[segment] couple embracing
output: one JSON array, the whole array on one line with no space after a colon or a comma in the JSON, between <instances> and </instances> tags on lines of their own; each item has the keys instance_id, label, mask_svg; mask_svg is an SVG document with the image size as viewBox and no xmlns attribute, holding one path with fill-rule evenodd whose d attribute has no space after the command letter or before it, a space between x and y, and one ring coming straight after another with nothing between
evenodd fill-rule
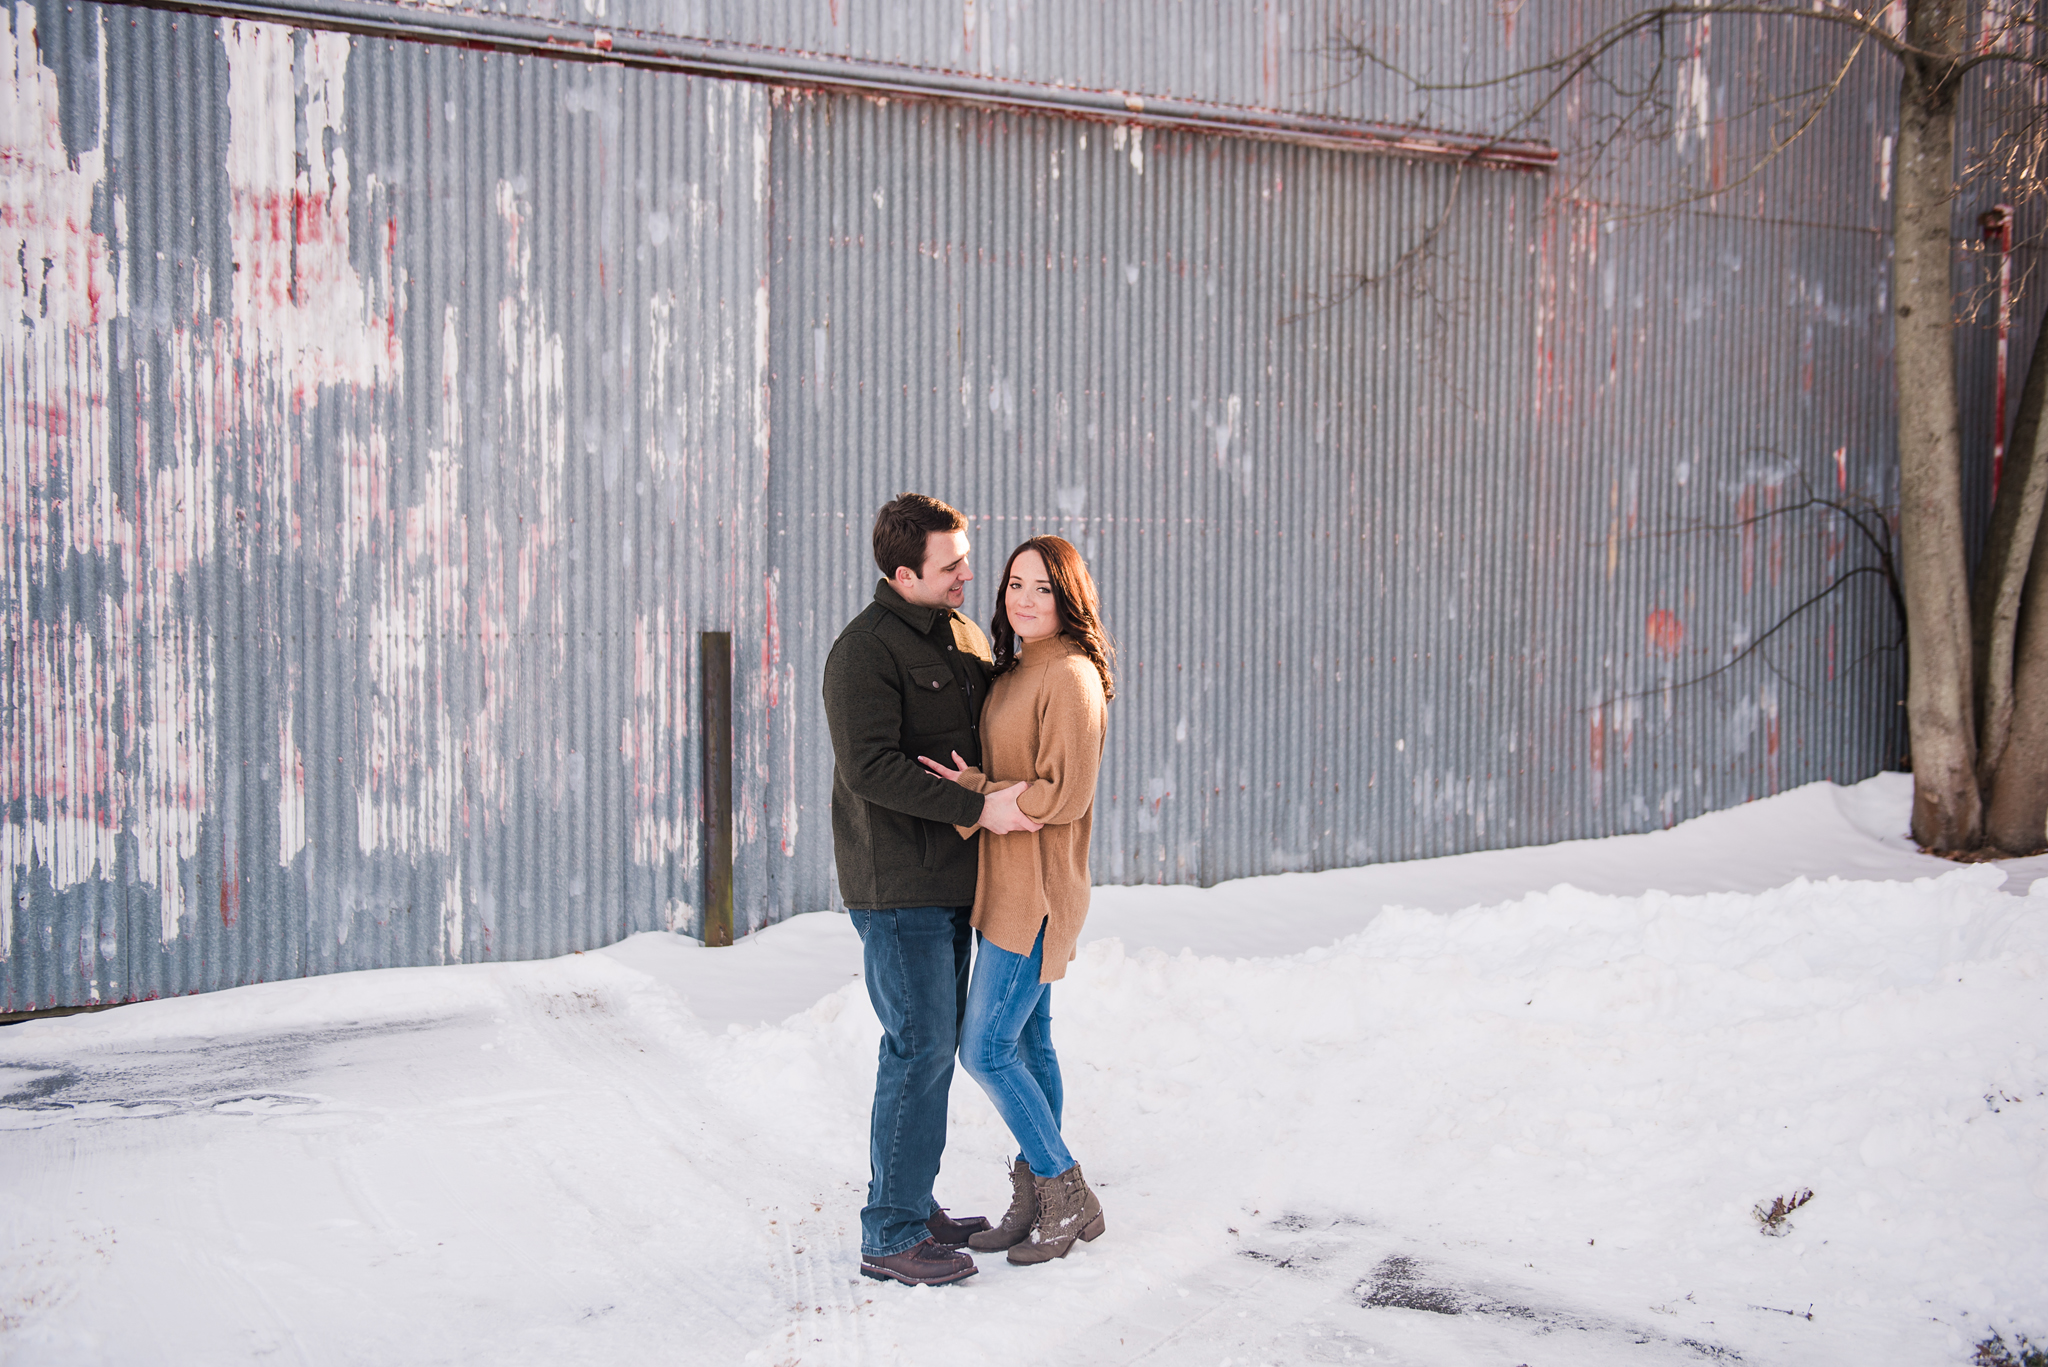
<instances>
[{"instance_id":1,"label":"couple embracing","mask_svg":"<svg viewBox=\"0 0 2048 1367\"><path fill-rule=\"evenodd\" d=\"M825 667L824 702L835 758L832 817L841 896L862 939L867 991L883 1027L871 1124L871 1179L861 1221L863 1275L920 1286L958 1281L977 1271L967 1247L1023 1264L1046 1262L1103 1233L1104 1215L1060 1133L1063 1087L1051 1036L1050 990L1073 956L1088 906L1091 815L1113 677L1095 587L1077 550L1058 536L1031 537L1010 553L987 637L959 610L971 575L966 518L945 503L909 492L881 507L872 538L880 580L872 602L838 636ZM955 1051L1016 1137L1011 1204L1001 1222L950 1218L935 1200Z\"/></svg>"}]
</instances>

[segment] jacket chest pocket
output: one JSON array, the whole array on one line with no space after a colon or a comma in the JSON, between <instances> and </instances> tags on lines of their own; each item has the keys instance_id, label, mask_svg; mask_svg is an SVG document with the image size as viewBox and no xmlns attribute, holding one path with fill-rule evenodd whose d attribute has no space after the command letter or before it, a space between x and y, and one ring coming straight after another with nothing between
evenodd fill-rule
<instances>
[{"instance_id":1,"label":"jacket chest pocket","mask_svg":"<svg viewBox=\"0 0 2048 1367\"><path fill-rule=\"evenodd\" d=\"M907 720L912 735L929 735L962 729L966 722L958 684L951 667L942 663L910 666L906 670L910 681L906 703Z\"/></svg>"}]
</instances>

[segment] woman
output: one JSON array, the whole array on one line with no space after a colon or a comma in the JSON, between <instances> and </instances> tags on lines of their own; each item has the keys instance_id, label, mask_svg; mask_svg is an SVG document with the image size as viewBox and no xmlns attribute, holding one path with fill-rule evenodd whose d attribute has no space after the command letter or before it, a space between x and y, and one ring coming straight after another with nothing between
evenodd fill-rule
<instances>
[{"instance_id":1,"label":"woman","mask_svg":"<svg viewBox=\"0 0 2048 1367\"><path fill-rule=\"evenodd\" d=\"M1106 703L1114 694L1110 645L1100 623L1096 589L1076 548L1058 536L1029 538L1010 555L991 627L995 676L982 714L984 769L969 768L955 752L957 770L923 759L934 773L983 793L1028 780L1017 807L1041 829L1002 835L982 832L972 922L980 934L959 1046L961 1062L987 1093L1021 1146L1012 1166L1013 1200L1000 1226L971 1236L969 1246L982 1252L1006 1249L1011 1263L1036 1264L1066 1255L1076 1239L1091 1240L1103 1233L1105 1217L1059 1133L1064 1089L1050 1033L1050 984L1062 977L1073 955L1090 901L1088 857L1093 801L1103 744Z\"/></svg>"}]
</instances>

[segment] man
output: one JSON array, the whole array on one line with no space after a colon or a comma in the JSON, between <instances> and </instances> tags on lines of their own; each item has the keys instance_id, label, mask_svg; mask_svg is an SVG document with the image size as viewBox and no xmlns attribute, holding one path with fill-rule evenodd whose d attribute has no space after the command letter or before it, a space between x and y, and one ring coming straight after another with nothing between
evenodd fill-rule
<instances>
[{"instance_id":1,"label":"man","mask_svg":"<svg viewBox=\"0 0 2048 1367\"><path fill-rule=\"evenodd\" d=\"M1039 829L1016 809L1025 782L985 797L939 779L916 763L921 754L949 763L955 750L971 764L980 763L979 717L992 663L987 637L958 610L971 578L966 520L955 508L920 494L904 493L880 509L873 530L874 556L883 576L872 601L839 635L825 663L824 702L835 759L832 822L841 896L862 939L867 990L884 1029L871 1120L871 1179L862 1219L862 1273L873 1278L921 1286L959 1281L977 1270L962 1247L987 1219L949 1220L931 1193L944 1147L955 1051L968 988L978 848L955 825L1001 832Z\"/></svg>"}]
</instances>

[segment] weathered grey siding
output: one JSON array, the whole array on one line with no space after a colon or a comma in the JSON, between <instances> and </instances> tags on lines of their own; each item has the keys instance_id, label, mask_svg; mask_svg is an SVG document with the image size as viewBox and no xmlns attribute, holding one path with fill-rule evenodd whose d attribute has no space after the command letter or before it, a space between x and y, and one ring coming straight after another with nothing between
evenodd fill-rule
<instances>
[{"instance_id":1,"label":"weathered grey siding","mask_svg":"<svg viewBox=\"0 0 2048 1367\"><path fill-rule=\"evenodd\" d=\"M1706 218L1688 229L1674 263L1668 227L1611 231L1595 205L1550 202L1542 176L1468 171L1418 287L1352 291L1343 282L1385 268L1432 225L1460 173L1453 168L1245 141L1135 135L1080 123L845 99L791 99L775 123L774 401L776 566L787 588L781 650L808 677L872 583L866 527L874 505L906 486L938 490L973 512L984 577L1023 534L1055 529L1082 546L1097 570L1125 664L1097 826L1096 872L1108 881L1196 881L1648 828L1822 776L1860 776L1889 759L1891 690L1889 600L1875 580L1795 623L1773 656L1687 688L1861 557L1837 518L1806 514L1739 532L1691 530L1791 503L1807 470L1859 492L1882 493L1888 469L1875 238ZM829 850L801 844L791 903L829 902ZM1815 295L1863 300L1839 325L1814 334ZM797 770L802 810L823 811L826 770ZM798 696L797 751L824 726L809 690Z\"/></svg>"},{"instance_id":2,"label":"weathered grey siding","mask_svg":"<svg viewBox=\"0 0 2048 1367\"><path fill-rule=\"evenodd\" d=\"M1348 6L973 4L599 7L575 18L590 42L560 59L383 37L429 11L372 1L300 7L305 26L53 1L12 9L0 74L0 280L20 318L0 329L0 508L4 508L0 1010L140 997L335 969L553 954L651 927L698 930L697 632L735 632L736 930L834 902L818 668L834 633L871 591L866 528L881 499L920 486L973 513L984 619L1004 552L1029 531L1061 531L1091 556L1123 654L1094 859L1106 881L1197 881L1646 829L1815 778L1855 779L1899 758L1897 621L1855 528L1808 495L1878 506L1893 493L1883 153L1891 73L1866 62L1807 142L1745 179L1745 133L1695 125L1820 40L1746 23L1689 33L1667 76L1676 113L1616 164L1542 171L1468 167L1265 140L771 83L777 62L880 62L907 75L1228 105L1250 132L1263 111L1484 133L1515 106L1501 93L1419 100L1330 56ZM1409 66L1492 73L1598 24L1609 8L1473 5L1374 7L1375 34ZM1985 495L1989 342L1975 327L1962 356L1975 499ZM752 80L709 79L646 55L673 37L747 52ZM1565 103L1523 134L1581 148L1604 110ZM570 21L434 9L441 36L516 22L545 37ZM2001 190L1979 176L1957 204L1959 244ZM633 64L592 61L610 31L644 30ZM1690 184L1703 196L1677 212L1636 212ZM1999 118L1973 93L1972 148ZM1754 656L1736 655L1837 581ZM1396 280L1358 287L1421 247Z\"/></svg>"},{"instance_id":3,"label":"weathered grey siding","mask_svg":"<svg viewBox=\"0 0 2048 1367\"><path fill-rule=\"evenodd\" d=\"M334 969L560 953L658 925L688 926L696 898L695 637L704 628L755 630L764 617L766 89L138 10L52 7L61 40L24 6L7 32L9 277L21 312L0 343L8 555L4 692L9 812L0 834L6 1009L184 991ZM740 753L759 757L759 708L747 710ZM740 785L758 808L759 763Z\"/></svg>"}]
</instances>

